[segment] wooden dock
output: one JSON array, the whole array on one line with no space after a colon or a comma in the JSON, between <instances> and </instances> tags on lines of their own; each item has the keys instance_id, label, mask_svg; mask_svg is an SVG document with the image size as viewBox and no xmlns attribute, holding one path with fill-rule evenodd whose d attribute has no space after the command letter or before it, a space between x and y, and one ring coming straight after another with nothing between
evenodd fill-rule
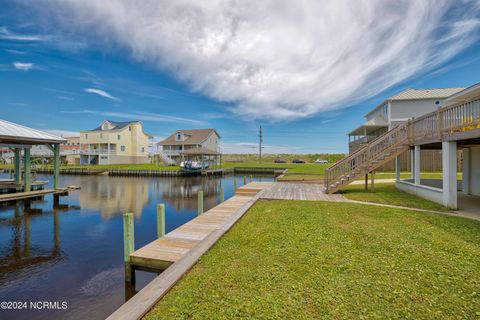
<instances>
[{"instance_id":1,"label":"wooden dock","mask_svg":"<svg viewBox=\"0 0 480 320\"><path fill-rule=\"evenodd\" d=\"M340 194L326 194L322 184L287 182L276 182L273 186L264 192L261 197L264 199L287 200L300 200L323 201L332 201L336 202L345 201L344 197Z\"/></svg>"},{"instance_id":2,"label":"wooden dock","mask_svg":"<svg viewBox=\"0 0 480 320\"><path fill-rule=\"evenodd\" d=\"M246 204L262 190L271 186L272 182L253 182L237 189L235 196L207 211L176 229L170 232L158 239L133 252L130 256L130 265L142 268L163 270L186 255L193 248L213 232L222 228L240 209L244 208Z\"/></svg>"},{"instance_id":3,"label":"wooden dock","mask_svg":"<svg viewBox=\"0 0 480 320\"><path fill-rule=\"evenodd\" d=\"M0 203L5 202L14 201L32 198L39 197L49 194L60 195L64 195L68 193L69 192L65 189L45 189L41 190L38 190L26 192L18 192L6 194L0 194Z\"/></svg>"}]
</instances>

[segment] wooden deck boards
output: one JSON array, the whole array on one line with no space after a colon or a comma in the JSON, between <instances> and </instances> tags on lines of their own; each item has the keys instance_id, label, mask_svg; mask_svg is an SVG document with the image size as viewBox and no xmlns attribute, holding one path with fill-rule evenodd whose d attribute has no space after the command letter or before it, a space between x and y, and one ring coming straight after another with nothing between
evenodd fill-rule
<instances>
[{"instance_id":1,"label":"wooden deck boards","mask_svg":"<svg viewBox=\"0 0 480 320\"><path fill-rule=\"evenodd\" d=\"M273 183L257 182L253 182L237 189L238 194L204 213L174 230L168 233L163 237L154 241L135 251L130 256L131 260L131 264L143 267L153 267L151 266L167 267L180 259L184 256L200 242L206 238L213 232L222 228L229 219L240 209L246 204L260 191L271 186Z\"/></svg>"},{"instance_id":2,"label":"wooden deck boards","mask_svg":"<svg viewBox=\"0 0 480 320\"><path fill-rule=\"evenodd\" d=\"M27 192L20 192L4 194L0 194L0 202L4 202L18 200L41 196L49 194L56 193L56 190L52 189L46 189L42 190L39 190Z\"/></svg>"},{"instance_id":3,"label":"wooden deck boards","mask_svg":"<svg viewBox=\"0 0 480 320\"><path fill-rule=\"evenodd\" d=\"M344 196L337 194L326 194L323 189L323 185L318 184L306 183L280 182L276 182L262 194L261 198L266 199L300 200L321 201L332 201L337 202L344 201Z\"/></svg>"}]
</instances>

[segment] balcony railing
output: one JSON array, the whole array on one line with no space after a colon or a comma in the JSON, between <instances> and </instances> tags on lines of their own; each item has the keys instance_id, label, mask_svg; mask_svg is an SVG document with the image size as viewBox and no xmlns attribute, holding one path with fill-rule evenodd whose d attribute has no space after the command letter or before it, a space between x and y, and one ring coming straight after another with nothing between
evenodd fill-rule
<instances>
[{"instance_id":1,"label":"balcony railing","mask_svg":"<svg viewBox=\"0 0 480 320\"><path fill-rule=\"evenodd\" d=\"M80 152L80 154L86 155L91 154L89 155L107 154L116 154L116 150L98 149L82 149Z\"/></svg>"}]
</instances>

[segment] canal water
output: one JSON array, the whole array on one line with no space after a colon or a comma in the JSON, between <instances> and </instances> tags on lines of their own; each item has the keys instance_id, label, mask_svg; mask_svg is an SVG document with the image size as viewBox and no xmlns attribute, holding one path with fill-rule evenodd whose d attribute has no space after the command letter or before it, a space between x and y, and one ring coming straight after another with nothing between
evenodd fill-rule
<instances>
[{"instance_id":1,"label":"canal water","mask_svg":"<svg viewBox=\"0 0 480 320\"><path fill-rule=\"evenodd\" d=\"M53 196L49 194L40 200L34 200L26 205L22 202L16 204L0 205L0 300L5 302L0 310L0 319L104 319L123 303L133 290L124 283L122 213L133 212L135 219L135 245L137 249L156 238L156 205L163 202L166 207L166 233L197 217L197 191L203 189L205 198L204 205L206 211L220 202L220 187L224 187L226 199L233 195L233 176L221 177L154 177L60 176L60 186L74 185L82 188L70 192L70 196L60 197L59 204L54 205ZM135 290L139 290L157 275L152 273L137 271ZM51 187L52 176L39 175L36 180L50 180L46 188ZM254 181L272 181L273 177L254 176ZM243 177L237 177L239 187L243 184ZM19 309L23 310L5 310L4 306ZM8 178L3 173L0 178Z\"/></svg>"}]
</instances>

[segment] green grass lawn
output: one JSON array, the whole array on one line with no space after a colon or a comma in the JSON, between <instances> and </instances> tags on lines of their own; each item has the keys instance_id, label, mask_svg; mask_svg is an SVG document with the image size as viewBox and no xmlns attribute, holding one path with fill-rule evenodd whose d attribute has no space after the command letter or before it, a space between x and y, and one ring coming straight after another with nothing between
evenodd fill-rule
<instances>
[{"instance_id":1,"label":"green grass lawn","mask_svg":"<svg viewBox=\"0 0 480 320\"><path fill-rule=\"evenodd\" d=\"M370 202L393 205L424 209L443 211L450 211L445 207L436 203L402 191L397 189L396 188L394 183L383 183L379 184L375 184L374 193L369 190L365 190L364 185L349 185L342 188L340 192L348 199L353 200Z\"/></svg>"},{"instance_id":2,"label":"green grass lawn","mask_svg":"<svg viewBox=\"0 0 480 320\"><path fill-rule=\"evenodd\" d=\"M147 315L145 319L223 319L230 318L283 319L478 319L480 315L480 222L456 217L356 204L297 201L260 201L213 247Z\"/></svg>"},{"instance_id":3,"label":"green grass lawn","mask_svg":"<svg viewBox=\"0 0 480 320\"><path fill-rule=\"evenodd\" d=\"M288 169L288 174L315 174L323 176L324 170L333 164L323 164L307 163L303 164L285 163L267 163L245 162L225 162L222 167L228 168L235 167L258 168L284 168Z\"/></svg>"},{"instance_id":4,"label":"green grass lawn","mask_svg":"<svg viewBox=\"0 0 480 320\"><path fill-rule=\"evenodd\" d=\"M111 165L76 165L78 166L72 165L67 165L61 166L62 169L73 168L81 168L96 169L107 170L111 169L132 170L179 170L179 166L164 166L152 164L113 164Z\"/></svg>"}]
</instances>

